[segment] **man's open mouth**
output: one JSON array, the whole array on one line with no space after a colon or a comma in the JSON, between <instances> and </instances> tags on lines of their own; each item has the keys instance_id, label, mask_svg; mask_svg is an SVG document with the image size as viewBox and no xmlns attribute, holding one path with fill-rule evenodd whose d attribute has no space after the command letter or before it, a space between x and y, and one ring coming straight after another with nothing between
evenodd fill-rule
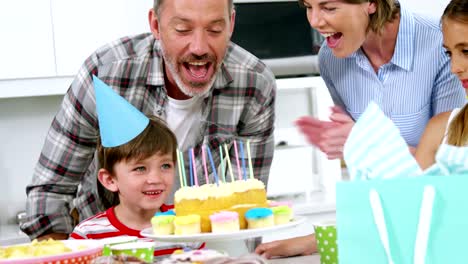
<instances>
[{"instance_id":1,"label":"man's open mouth","mask_svg":"<svg viewBox=\"0 0 468 264\"><path fill-rule=\"evenodd\" d=\"M185 62L184 61L183 66L186 71L186 75L187 75L189 81L194 82L206 82L211 78L210 73L212 72L211 68L212 64L212 62L206 61L191 61L189 62Z\"/></svg>"}]
</instances>

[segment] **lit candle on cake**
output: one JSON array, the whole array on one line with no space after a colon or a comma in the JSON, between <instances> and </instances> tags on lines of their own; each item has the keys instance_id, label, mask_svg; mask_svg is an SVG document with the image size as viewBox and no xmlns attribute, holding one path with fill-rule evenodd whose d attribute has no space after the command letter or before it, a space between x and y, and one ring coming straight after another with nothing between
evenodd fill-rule
<instances>
[{"instance_id":1,"label":"lit candle on cake","mask_svg":"<svg viewBox=\"0 0 468 264\"><path fill-rule=\"evenodd\" d=\"M221 173L222 178L221 176L221 178L224 184L226 182L225 175L225 167L224 165L223 152L221 144L219 147L220 157Z\"/></svg>"},{"instance_id":2,"label":"lit candle on cake","mask_svg":"<svg viewBox=\"0 0 468 264\"><path fill-rule=\"evenodd\" d=\"M234 178L231 164L230 159L230 157L228 149L226 144L224 144L224 147L226 155L227 163L231 178L231 182L234 182Z\"/></svg>"},{"instance_id":3,"label":"lit candle on cake","mask_svg":"<svg viewBox=\"0 0 468 264\"><path fill-rule=\"evenodd\" d=\"M241 171L239 160L239 158L237 146L236 140L234 140L234 144L235 156L237 165L238 175L238 180L242 180Z\"/></svg>"},{"instance_id":4,"label":"lit candle on cake","mask_svg":"<svg viewBox=\"0 0 468 264\"><path fill-rule=\"evenodd\" d=\"M205 174L206 184L210 183L209 182L208 172L206 162L206 157L205 150L204 146L201 146L202 150L202 161L204 169Z\"/></svg>"},{"instance_id":5,"label":"lit candle on cake","mask_svg":"<svg viewBox=\"0 0 468 264\"><path fill-rule=\"evenodd\" d=\"M245 157L244 153L243 142L241 141L239 142L241 155L242 165L242 175L243 175L242 179L246 180L247 179L247 175L245 162Z\"/></svg>"},{"instance_id":6,"label":"lit candle on cake","mask_svg":"<svg viewBox=\"0 0 468 264\"><path fill-rule=\"evenodd\" d=\"M216 169L212 156L212 155L209 147L208 144L206 148L207 152L209 158L213 173L214 178L217 185L219 185L218 175L217 174Z\"/></svg>"},{"instance_id":7,"label":"lit candle on cake","mask_svg":"<svg viewBox=\"0 0 468 264\"><path fill-rule=\"evenodd\" d=\"M179 151L177 149L176 153L177 157L177 161L179 172L179 178L181 187L184 187L183 183L182 174L181 164Z\"/></svg>"},{"instance_id":8,"label":"lit candle on cake","mask_svg":"<svg viewBox=\"0 0 468 264\"><path fill-rule=\"evenodd\" d=\"M183 182L184 186L187 186L186 176L185 169L184 159L183 152L179 150L179 155L181 163L182 177Z\"/></svg>"},{"instance_id":9,"label":"lit candle on cake","mask_svg":"<svg viewBox=\"0 0 468 264\"><path fill-rule=\"evenodd\" d=\"M190 186L193 186L194 185L193 178L193 172L192 157L191 153L193 150L193 148L192 148L188 150L189 162L189 168L190 182Z\"/></svg>"},{"instance_id":10,"label":"lit candle on cake","mask_svg":"<svg viewBox=\"0 0 468 264\"><path fill-rule=\"evenodd\" d=\"M195 186L199 186L198 185L197 170L195 157L194 153L194 149L192 147L191 152L192 159L193 165L193 175Z\"/></svg>"},{"instance_id":11,"label":"lit candle on cake","mask_svg":"<svg viewBox=\"0 0 468 264\"><path fill-rule=\"evenodd\" d=\"M247 153L248 157L249 169L250 178L253 179L254 179L253 169L251 157L250 146L250 140L247 140Z\"/></svg>"}]
</instances>

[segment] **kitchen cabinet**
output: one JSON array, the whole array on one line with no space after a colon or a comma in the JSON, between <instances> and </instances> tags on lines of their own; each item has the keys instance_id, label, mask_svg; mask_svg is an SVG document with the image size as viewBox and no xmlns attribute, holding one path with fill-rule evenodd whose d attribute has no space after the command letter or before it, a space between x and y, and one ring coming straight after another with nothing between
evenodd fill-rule
<instances>
[{"instance_id":1,"label":"kitchen cabinet","mask_svg":"<svg viewBox=\"0 0 468 264\"><path fill-rule=\"evenodd\" d=\"M51 0L51 5L53 24L53 29L55 36L55 51L57 67L57 75L62 76L71 76L76 74L79 68L87 57L99 47L109 42L124 36L137 34L150 31L148 23L148 12L152 5L153 1L104 0Z\"/></svg>"},{"instance_id":2,"label":"kitchen cabinet","mask_svg":"<svg viewBox=\"0 0 468 264\"><path fill-rule=\"evenodd\" d=\"M56 72L55 67L53 36L50 11L50 0L17 0L13 1L0 1L0 34L2 37L2 42L0 52L0 79L26 78L55 76Z\"/></svg>"}]
</instances>

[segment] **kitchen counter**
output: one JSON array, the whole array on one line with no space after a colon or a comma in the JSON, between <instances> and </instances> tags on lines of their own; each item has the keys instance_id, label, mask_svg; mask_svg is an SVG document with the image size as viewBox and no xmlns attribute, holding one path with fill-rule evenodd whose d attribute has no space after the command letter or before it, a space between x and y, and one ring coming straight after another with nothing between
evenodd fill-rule
<instances>
[{"instance_id":1,"label":"kitchen counter","mask_svg":"<svg viewBox=\"0 0 468 264\"><path fill-rule=\"evenodd\" d=\"M20 230L18 225L14 224L9 224L11 225L1 225L0 228L0 246L10 245L14 244L30 242L30 240L28 236Z\"/></svg>"},{"instance_id":2,"label":"kitchen counter","mask_svg":"<svg viewBox=\"0 0 468 264\"><path fill-rule=\"evenodd\" d=\"M302 236L314 233L313 224L314 223L325 221L332 221L336 219L336 206L334 193L320 192L312 192L310 193L305 193L287 196L275 197L274 200L279 201L290 201L293 205L293 210L295 215L298 215L306 218L306 222L299 227L289 230L286 232L276 232L269 234L265 234L263 237L262 242L268 242L276 240L286 239L299 236Z\"/></svg>"},{"instance_id":3,"label":"kitchen counter","mask_svg":"<svg viewBox=\"0 0 468 264\"><path fill-rule=\"evenodd\" d=\"M303 256L284 258L272 259L268 261L268 263L273 264L320 264L320 256L315 254L313 255L307 256Z\"/></svg>"}]
</instances>

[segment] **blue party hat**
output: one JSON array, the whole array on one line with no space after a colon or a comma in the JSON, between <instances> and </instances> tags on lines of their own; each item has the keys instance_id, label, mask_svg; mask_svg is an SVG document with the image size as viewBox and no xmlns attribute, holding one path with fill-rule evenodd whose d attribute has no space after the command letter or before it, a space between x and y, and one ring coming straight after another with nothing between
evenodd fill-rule
<instances>
[{"instance_id":1,"label":"blue party hat","mask_svg":"<svg viewBox=\"0 0 468 264\"><path fill-rule=\"evenodd\" d=\"M146 128L149 123L149 118L114 91L106 84L97 77L93 75L93 79L96 97L96 105L101 138L101 142L104 147L114 147L122 145L130 141L137 136Z\"/></svg>"}]
</instances>

